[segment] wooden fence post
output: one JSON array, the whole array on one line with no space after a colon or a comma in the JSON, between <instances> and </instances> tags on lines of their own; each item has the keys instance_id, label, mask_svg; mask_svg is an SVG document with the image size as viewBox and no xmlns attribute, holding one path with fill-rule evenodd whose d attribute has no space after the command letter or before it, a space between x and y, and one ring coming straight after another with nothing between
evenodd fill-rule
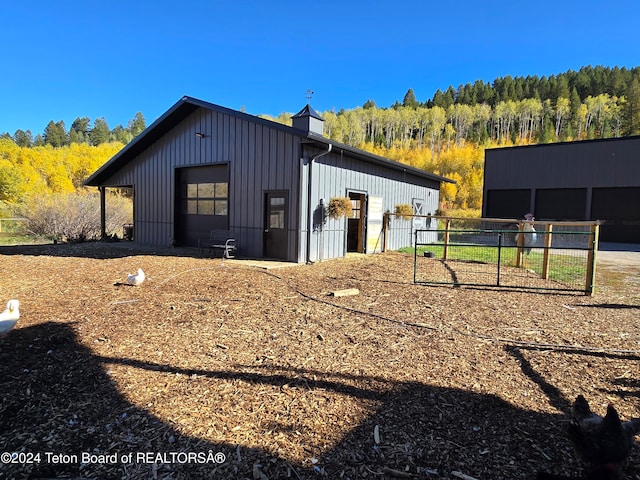
<instances>
[{"instance_id":1,"label":"wooden fence post","mask_svg":"<svg viewBox=\"0 0 640 480\"><path fill-rule=\"evenodd\" d=\"M544 251L542 271L542 279L548 279L549 270L550 254L550 250L552 238L552 234L553 226L552 224L548 224L546 228L544 244Z\"/></svg>"},{"instance_id":2,"label":"wooden fence post","mask_svg":"<svg viewBox=\"0 0 640 480\"><path fill-rule=\"evenodd\" d=\"M443 248L443 260L446 260L447 258L449 239L449 234L451 218L446 218L445 223L444 245Z\"/></svg>"},{"instance_id":3,"label":"wooden fence post","mask_svg":"<svg viewBox=\"0 0 640 480\"><path fill-rule=\"evenodd\" d=\"M589 237L589 241L591 245L588 256L587 263L587 270L585 287L585 291L588 295L593 296L595 292L595 284L596 266L597 252L599 240L599 224L595 224L591 226L591 232Z\"/></svg>"},{"instance_id":4,"label":"wooden fence post","mask_svg":"<svg viewBox=\"0 0 640 480\"><path fill-rule=\"evenodd\" d=\"M388 212L383 213L383 239L382 252L386 252L387 250L388 243L389 225L389 221L390 217Z\"/></svg>"},{"instance_id":5,"label":"wooden fence post","mask_svg":"<svg viewBox=\"0 0 640 480\"><path fill-rule=\"evenodd\" d=\"M516 268L520 268L522 264L522 253L523 255L522 249L524 241L524 236L523 232L524 224L525 223L521 222L518 225L517 245L516 264Z\"/></svg>"}]
</instances>

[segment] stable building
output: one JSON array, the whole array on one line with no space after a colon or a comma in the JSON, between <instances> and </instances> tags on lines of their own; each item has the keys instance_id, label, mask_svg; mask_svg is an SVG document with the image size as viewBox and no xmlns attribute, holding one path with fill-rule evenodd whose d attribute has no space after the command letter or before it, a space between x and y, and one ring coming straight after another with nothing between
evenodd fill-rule
<instances>
[{"instance_id":1,"label":"stable building","mask_svg":"<svg viewBox=\"0 0 640 480\"><path fill-rule=\"evenodd\" d=\"M632 243L640 243L640 137L630 137L487 149L485 153L483 204L483 216L493 218L521 218L525 213L532 212L537 220L601 221L600 236L601 241Z\"/></svg>"},{"instance_id":2,"label":"stable building","mask_svg":"<svg viewBox=\"0 0 640 480\"><path fill-rule=\"evenodd\" d=\"M397 204L411 204L418 215L433 215L438 207L440 183L453 181L323 137L323 118L308 105L292 118L292 127L189 97L183 97L143 132L88 178L84 185L99 187L104 227L107 188L130 188L133 192L133 241L148 246L195 246L213 230L228 231L238 240L239 254L244 257L277 259L295 262L310 262L343 256L348 252L374 253L381 250L383 214L394 211ZM329 200L334 197L350 198L353 209L350 218L330 219L326 213ZM409 245L411 238L388 238L387 248L394 249Z\"/></svg>"}]
</instances>

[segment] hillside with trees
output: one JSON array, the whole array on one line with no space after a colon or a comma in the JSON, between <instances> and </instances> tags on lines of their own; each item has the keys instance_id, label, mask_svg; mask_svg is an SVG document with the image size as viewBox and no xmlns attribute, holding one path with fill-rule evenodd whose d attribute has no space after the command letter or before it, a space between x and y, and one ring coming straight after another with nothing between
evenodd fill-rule
<instances>
[{"instance_id":1,"label":"hillside with trees","mask_svg":"<svg viewBox=\"0 0 640 480\"><path fill-rule=\"evenodd\" d=\"M372 99L356 109L323 112L325 133L331 139L454 179L458 185L444 184L440 193L444 208L479 209L481 205L484 155L484 149L505 146L616 137L640 134L640 67L629 69L596 66L549 77L503 77L488 83L479 80L473 83L436 91L432 98L420 103L411 87L402 100L387 108L379 108ZM288 115L282 114L272 120L288 123Z\"/></svg>"},{"instance_id":2,"label":"hillside with trees","mask_svg":"<svg viewBox=\"0 0 640 480\"><path fill-rule=\"evenodd\" d=\"M7 133L0 135L0 217L18 217L27 219L23 226L29 233L54 239L65 239L85 240L99 237L101 233L98 192L83 186L83 181L147 127L143 114L138 112L126 127L119 125L111 130L103 117L92 121L87 117L78 117L67 131L64 121L50 121L46 126L43 133L35 136L28 130L17 130L12 136ZM108 233L115 233L121 230L123 223L131 221L132 213L131 200L119 191L111 191L109 198L110 206L106 220Z\"/></svg>"},{"instance_id":3,"label":"hillside with trees","mask_svg":"<svg viewBox=\"0 0 640 480\"><path fill-rule=\"evenodd\" d=\"M0 135L0 139L12 140L17 145L21 147L37 147L49 145L53 147L61 147L73 144L85 144L96 146L105 143L117 142L126 145L146 128L146 121L142 113L138 112L125 128L120 124L111 130L104 118L95 119L92 125L89 117L77 117L67 131L64 121L50 121L46 126L43 133L34 135L30 130L23 130L19 129L12 135L7 132Z\"/></svg>"},{"instance_id":4,"label":"hillside with trees","mask_svg":"<svg viewBox=\"0 0 640 480\"><path fill-rule=\"evenodd\" d=\"M374 100L367 101L362 107L323 112L325 135L334 140L454 179L456 184L443 184L441 194L442 208L476 210L481 207L484 155L484 149L505 146L626 136L640 134L640 68L589 66L548 77L500 77L489 83L481 80L435 92L432 97L421 102L410 87L402 99L387 107L378 107ZM127 125L110 129L103 117L93 120L79 116L67 130L63 121L49 121L41 135L21 130L0 135L0 207L19 204L35 194L62 194L80 191L85 178L146 128L144 116L138 112ZM276 117L260 116L280 123L291 124L291 113L282 113Z\"/></svg>"},{"instance_id":5,"label":"hillside with trees","mask_svg":"<svg viewBox=\"0 0 640 480\"><path fill-rule=\"evenodd\" d=\"M19 217L27 220L21 223L22 229L33 235L54 239L85 240L99 238L101 233L99 200L97 192L83 187L84 180L121 149L124 144L117 142L103 143L96 146L85 143L78 143L57 147L50 145L22 147L9 139L0 138L0 217ZM118 191L111 191L109 198L110 207L106 218L108 233L121 232L122 224L132 220L131 202Z\"/></svg>"}]
</instances>

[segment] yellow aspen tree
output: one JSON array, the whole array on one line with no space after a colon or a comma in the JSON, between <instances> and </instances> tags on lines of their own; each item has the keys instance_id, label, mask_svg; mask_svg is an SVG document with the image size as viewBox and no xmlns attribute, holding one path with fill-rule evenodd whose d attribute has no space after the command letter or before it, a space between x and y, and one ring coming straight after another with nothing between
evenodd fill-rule
<instances>
[{"instance_id":1,"label":"yellow aspen tree","mask_svg":"<svg viewBox=\"0 0 640 480\"><path fill-rule=\"evenodd\" d=\"M483 195L483 171L478 169L473 169L465 179L465 184L466 182L468 192L467 203L468 208L477 209L481 208Z\"/></svg>"},{"instance_id":2,"label":"yellow aspen tree","mask_svg":"<svg viewBox=\"0 0 640 480\"><path fill-rule=\"evenodd\" d=\"M460 175L454 173L448 177L458 183L454 184L445 182L442 183L440 189L440 199L443 207L448 208L452 208L456 202L459 185L462 179Z\"/></svg>"}]
</instances>

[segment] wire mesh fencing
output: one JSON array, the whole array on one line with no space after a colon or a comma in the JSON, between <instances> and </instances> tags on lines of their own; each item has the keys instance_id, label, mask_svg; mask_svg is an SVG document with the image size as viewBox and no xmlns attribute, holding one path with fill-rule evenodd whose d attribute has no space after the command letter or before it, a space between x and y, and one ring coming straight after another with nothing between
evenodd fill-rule
<instances>
[{"instance_id":1,"label":"wire mesh fencing","mask_svg":"<svg viewBox=\"0 0 640 480\"><path fill-rule=\"evenodd\" d=\"M593 222L542 222L490 219L456 219L443 217L438 219L437 228L427 230L413 229L414 271L414 282L424 284L441 284L567 291L579 291L592 295L594 290L595 264L598 236L598 224Z\"/></svg>"}]
</instances>

